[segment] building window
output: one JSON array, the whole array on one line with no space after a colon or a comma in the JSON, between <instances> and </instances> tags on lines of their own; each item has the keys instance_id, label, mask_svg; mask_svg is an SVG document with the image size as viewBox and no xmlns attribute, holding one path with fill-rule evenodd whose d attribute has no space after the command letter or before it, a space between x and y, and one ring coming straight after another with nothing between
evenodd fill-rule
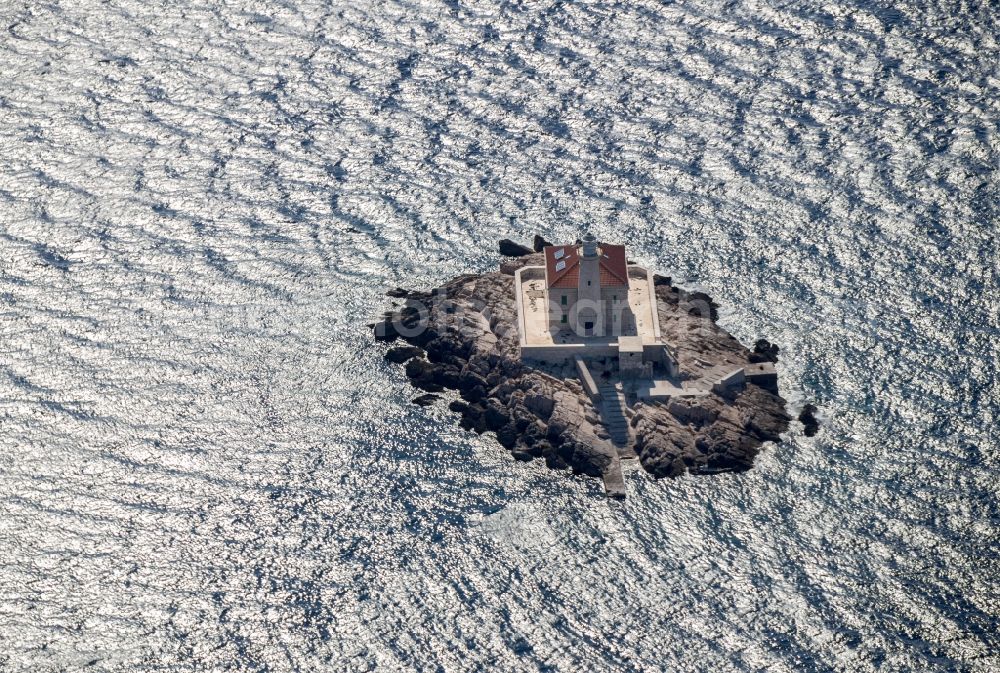
<instances>
[{"instance_id":1,"label":"building window","mask_svg":"<svg viewBox=\"0 0 1000 673\"><path fill-rule=\"evenodd\" d=\"M567 294L566 296L565 294L561 296L561 305L565 306L566 304L567 306Z\"/></svg>"},{"instance_id":2,"label":"building window","mask_svg":"<svg viewBox=\"0 0 1000 673\"><path fill-rule=\"evenodd\" d=\"M589 279L587 282L588 287L589 286L591 286L591 282Z\"/></svg>"},{"instance_id":3,"label":"building window","mask_svg":"<svg viewBox=\"0 0 1000 673\"><path fill-rule=\"evenodd\" d=\"M617 301L617 295L615 294L613 294L612 299L613 297L613 301Z\"/></svg>"},{"instance_id":4,"label":"building window","mask_svg":"<svg viewBox=\"0 0 1000 673\"><path fill-rule=\"evenodd\" d=\"M567 317L566 315L562 315L561 319L561 323L565 324L567 321Z\"/></svg>"}]
</instances>

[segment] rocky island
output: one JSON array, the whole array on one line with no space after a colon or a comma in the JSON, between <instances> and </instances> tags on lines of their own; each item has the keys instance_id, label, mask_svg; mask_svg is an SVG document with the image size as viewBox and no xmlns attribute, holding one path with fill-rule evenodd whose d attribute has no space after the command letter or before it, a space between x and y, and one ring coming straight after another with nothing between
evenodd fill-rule
<instances>
[{"instance_id":1,"label":"rocky island","mask_svg":"<svg viewBox=\"0 0 1000 673\"><path fill-rule=\"evenodd\" d=\"M687 291L625 259L625 247L599 243L589 234L573 245L553 246L536 235L533 249L501 240L500 252L510 258L495 272L460 276L430 292L395 289L386 294L404 302L373 325L376 340L397 342L386 354L386 359L403 365L412 384L426 393L413 401L430 405L444 388L459 391L460 397L449 404L463 427L479 433L490 432L519 460L543 459L550 468L603 478L609 496L625 497L621 461L636 460L655 477L673 477L685 473L706 474L749 469L763 442L777 442L791 421L777 387L777 347L761 339L750 350L717 325L716 304L704 293Z\"/></svg>"}]
</instances>

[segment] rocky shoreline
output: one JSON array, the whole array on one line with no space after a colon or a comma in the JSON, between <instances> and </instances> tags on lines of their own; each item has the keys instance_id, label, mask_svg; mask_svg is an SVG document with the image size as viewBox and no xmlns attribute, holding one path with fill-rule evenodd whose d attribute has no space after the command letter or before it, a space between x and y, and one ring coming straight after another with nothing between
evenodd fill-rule
<instances>
[{"instance_id":1,"label":"rocky shoreline","mask_svg":"<svg viewBox=\"0 0 1000 673\"><path fill-rule=\"evenodd\" d=\"M604 475L619 458L599 411L574 374L573 366L520 361L512 274L520 267L540 264L543 239L536 237L534 250L503 240L500 251L512 257L495 272L461 276L430 292L393 289L387 295L405 302L372 325L377 341L398 342L384 355L389 361L403 365L412 385L428 393L414 401L424 405L434 403L433 394L451 388L461 396L448 407L460 415L460 426L478 433L492 432L517 460L543 459L550 468L598 477ZM630 399L626 412L635 453L643 468L655 477L674 477L685 473L704 474L749 470L763 442L778 442L791 421L775 380L764 378L741 387L692 398L680 397L659 401ZM679 289L666 277L656 276L654 284L662 334L679 352L682 378L694 381L716 366L745 366L777 360L778 348L761 339L752 351L716 325L716 305L706 294Z\"/></svg>"}]
</instances>

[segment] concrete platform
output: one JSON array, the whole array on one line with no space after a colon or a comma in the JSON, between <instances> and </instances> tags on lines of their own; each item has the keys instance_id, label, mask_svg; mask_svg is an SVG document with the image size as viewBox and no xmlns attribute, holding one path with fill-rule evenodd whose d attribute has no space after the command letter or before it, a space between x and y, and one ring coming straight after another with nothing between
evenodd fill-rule
<instances>
[{"instance_id":1,"label":"concrete platform","mask_svg":"<svg viewBox=\"0 0 1000 673\"><path fill-rule=\"evenodd\" d=\"M622 472L620 460L616 457L609 466L602 476L607 496L619 499L625 499L627 493Z\"/></svg>"},{"instance_id":2,"label":"concrete platform","mask_svg":"<svg viewBox=\"0 0 1000 673\"><path fill-rule=\"evenodd\" d=\"M548 306L545 300L544 267L523 267L515 277L520 283L516 290L520 320L519 328L522 345L533 346L545 346L577 344L583 347L612 345L617 348L618 336L610 335L599 337L580 337L567 327L560 329L549 325ZM628 303L635 322L628 325L621 336L637 336L645 343L659 342L659 328L655 300L651 296L651 283L647 278L648 271L641 267L629 266L629 280Z\"/></svg>"},{"instance_id":3,"label":"concrete platform","mask_svg":"<svg viewBox=\"0 0 1000 673\"><path fill-rule=\"evenodd\" d=\"M651 399L681 396L687 393L685 389L667 380L652 380L636 384L636 395L641 399Z\"/></svg>"}]
</instances>

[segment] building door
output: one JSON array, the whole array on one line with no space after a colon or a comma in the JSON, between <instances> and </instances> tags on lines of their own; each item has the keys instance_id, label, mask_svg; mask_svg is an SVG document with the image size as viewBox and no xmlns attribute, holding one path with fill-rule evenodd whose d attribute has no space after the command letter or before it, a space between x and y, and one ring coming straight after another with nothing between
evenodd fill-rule
<instances>
[{"instance_id":1,"label":"building door","mask_svg":"<svg viewBox=\"0 0 1000 673\"><path fill-rule=\"evenodd\" d=\"M594 323L595 322L591 321L584 322L585 336L592 336L593 334Z\"/></svg>"}]
</instances>

